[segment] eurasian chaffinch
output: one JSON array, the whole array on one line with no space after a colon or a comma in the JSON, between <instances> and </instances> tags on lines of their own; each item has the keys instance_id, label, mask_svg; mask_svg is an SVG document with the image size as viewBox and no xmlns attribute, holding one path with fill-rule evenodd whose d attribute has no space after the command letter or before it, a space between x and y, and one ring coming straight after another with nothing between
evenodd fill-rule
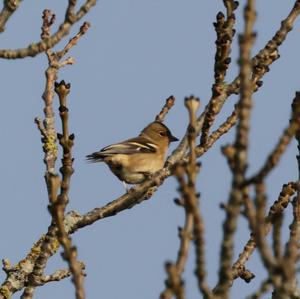
<instances>
[{"instance_id":1,"label":"eurasian chaffinch","mask_svg":"<svg viewBox=\"0 0 300 299\"><path fill-rule=\"evenodd\" d=\"M163 168L164 163L167 150L170 143L178 140L162 122L154 121L142 130L138 137L126 140L122 142L110 145L98 151L86 156L89 162L105 162L113 173L124 183L126 190L127 188L125 183L132 184L138 184L143 182L151 175Z\"/></svg>"}]
</instances>

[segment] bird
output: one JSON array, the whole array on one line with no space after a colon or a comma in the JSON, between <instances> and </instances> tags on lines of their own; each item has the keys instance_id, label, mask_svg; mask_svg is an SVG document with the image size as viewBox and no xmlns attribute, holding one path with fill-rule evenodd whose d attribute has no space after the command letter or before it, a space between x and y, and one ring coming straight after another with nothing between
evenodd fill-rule
<instances>
[{"instance_id":1,"label":"bird","mask_svg":"<svg viewBox=\"0 0 300 299\"><path fill-rule=\"evenodd\" d=\"M139 184L144 182L148 178L163 167L165 161L165 157L170 143L178 140L171 132L168 127L161 122L155 121L145 127L138 136L121 142L109 145L96 152L86 156L88 162L94 163L97 162L102 162L106 163L114 175L125 184L124 185L127 192L128 190L127 184Z\"/></svg>"}]
</instances>

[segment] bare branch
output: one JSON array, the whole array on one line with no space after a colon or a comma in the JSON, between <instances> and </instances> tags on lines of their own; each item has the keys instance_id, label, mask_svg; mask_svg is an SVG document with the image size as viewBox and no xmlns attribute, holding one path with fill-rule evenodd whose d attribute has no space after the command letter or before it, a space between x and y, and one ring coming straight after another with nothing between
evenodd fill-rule
<instances>
[{"instance_id":1,"label":"bare branch","mask_svg":"<svg viewBox=\"0 0 300 299\"><path fill-rule=\"evenodd\" d=\"M259 171L250 178L246 180L246 184L250 184L258 182L264 180L267 176L278 164L281 158L291 141L294 136L298 126L295 122L291 122L288 126L283 132L274 148L267 158L267 159L264 164Z\"/></svg>"},{"instance_id":2,"label":"bare branch","mask_svg":"<svg viewBox=\"0 0 300 299\"><path fill-rule=\"evenodd\" d=\"M280 268L281 269L280 273L282 277L282 283L279 287L275 289L273 296L274 299L287 297L294 298L300 298L300 291L297 285L297 277L296 275L297 271L296 267L298 258L300 235L300 155L299 157L300 149L300 92L297 92L292 104L292 114L291 123L298 124L298 128L295 133L295 137L297 141L298 145L298 154L297 158L298 164L298 180L296 184L297 192L296 196L293 200L293 220L290 226L290 236L288 241L286 245L285 251Z\"/></svg>"},{"instance_id":3,"label":"bare branch","mask_svg":"<svg viewBox=\"0 0 300 299\"><path fill-rule=\"evenodd\" d=\"M243 187L247 165L250 113L252 105L252 98L253 88L250 80L251 74L251 50L254 40L253 28L256 16L254 0L248 0L244 10L245 27L243 35L239 37L240 45L240 69L241 87L240 92L241 96L238 105L238 121L234 146L233 161L228 163L233 163L231 168L233 177L232 182L232 188L226 210L226 217L223 226L223 238L221 246L219 276L219 280L218 287L214 293L221 298L228 298L231 278L231 269L233 257L234 237L237 225L237 221L244 199L249 197L247 188Z\"/></svg>"},{"instance_id":4,"label":"bare branch","mask_svg":"<svg viewBox=\"0 0 300 299\"><path fill-rule=\"evenodd\" d=\"M44 126L38 118L35 120L42 135L43 147L45 154L44 161L46 165L46 169L45 178L47 186L49 201L49 210L52 216L52 223L49 228L45 241L41 248L41 253L37 259L29 278L29 284L22 296L22 299L27 299L32 298L34 292L34 288L39 285L36 281L40 281L48 259L54 253L51 247L53 243L57 242L57 235L59 243L63 245L66 254L64 256L69 263L70 269L74 276L74 280L76 288L76 295L78 299L84 299L83 282L83 277L81 272L80 263L76 261L76 248L71 246L71 242L64 228L64 213L68 200L68 193L71 175L73 172L71 150L73 143L74 135L69 135L68 124L68 116L66 104L66 97L69 91L69 85L65 85L64 82L55 86L55 91L58 93L60 101L60 115L62 120L63 134L58 136L60 136L59 141L63 148L63 157L62 161L63 165L61 169L62 177L62 181L55 171L55 164L57 157L58 149L57 151L55 121L53 106L53 99L54 95L53 88L59 68L65 65L59 61L87 30L89 26L89 23L84 23L79 32L73 39L71 39L63 51L55 53L49 50L47 52L49 66L46 71L46 87L43 96L45 104L44 113L45 113ZM42 39L47 39L50 34L50 26L54 23L55 17L49 10L45 10L43 14ZM60 194L57 196L59 188L61 189Z\"/></svg>"},{"instance_id":5,"label":"bare branch","mask_svg":"<svg viewBox=\"0 0 300 299\"><path fill-rule=\"evenodd\" d=\"M11 59L15 59L22 58L30 56L33 57L54 47L56 44L62 40L62 38L69 34L71 28L74 24L82 19L96 3L97 0L87 0L80 8L77 13L70 18L70 14L66 12L65 21L60 25L58 30L48 38L35 43L31 44L25 48L13 50L11 49L0 49L0 58Z\"/></svg>"},{"instance_id":6,"label":"bare branch","mask_svg":"<svg viewBox=\"0 0 300 299\"><path fill-rule=\"evenodd\" d=\"M282 250L281 246L282 242L281 233L283 222L283 218L284 214L279 214L274 220L273 227L273 231L272 235L273 239L273 251L274 257L278 260L282 258Z\"/></svg>"},{"instance_id":7,"label":"bare branch","mask_svg":"<svg viewBox=\"0 0 300 299\"><path fill-rule=\"evenodd\" d=\"M272 254L271 248L269 246L265 238L266 234L265 233L268 229L269 224L265 220L265 214L266 200L265 187L264 183L256 183L255 188L256 197L255 195L256 215L256 223L254 231L254 235L257 248L258 247L261 257L266 269L269 273L270 277L272 277L274 271L277 263Z\"/></svg>"},{"instance_id":8,"label":"bare branch","mask_svg":"<svg viewBox=\"0 0 300 299\"><path fill-rule=\"evenodd\" d=\"M168 278L166 281L166 288L162 293L160 297L162 299L171 298L173 293L178 298L183 298L184 294L183 286L184 286L183 280L181 277L187 260L190 241L192 238L194 241L196 252L196 269L195 273L198 281L198 285L205 298L211 298L212 293L206 283L204 237L204 225L202 217L199 210L198 194L196 192L196 176L199 170L199 167L196 162L196 121L196 112L199 107L199 99L192 97L185 99L185 104L189 112L190 122L188 130L188 140L190 152L187 163L176 166L175 171L175 175L179 183L180 187L179 189L182 197L181 204L185 209L185 227L181 229L179 234L180 238L180 247L178 253L176 264L168 263L166 269L168 274ZM187 174L187 180L183 177Z\"/></svg>"},{"instance_id":9,"label":"bare branch","mask_svg":"<svg viewBox=\"0 0 300 299\"><path fill-rule=\"evenodd\" d=\"M173 106L175 102L175 98L172 94L170 97L166 99L166 102L159 114L156 116L155 121L162 122L163 122L164 119L166 115Z\"/></svg>"},{"instance_id":10,"label":"bare branch","mask_svg":"<svg viewBox=\"0 0 300 299\"><path fill-rule=\"evenodd\" d=\"M22 0L3 0L3 7L1 12L0 13L0 33L5 31L5 28L6 24L9 19L18 8Z\"/></svg>"},{"instance_id":11,"label":"bare branch","mask_svg":"<svg viewBox=\"0 0 300 299\"><path fill-rule=\"evenodd\" d=\"M59 83L55 82L55 92L58 94L60 103L59 110L62 123L62 134L58 134L59 142L63 149L62 167L59 169L62 175L61 188L60 193L55 200L50 203L49 209L56 224L58 229L57 235L58 239L64 250L62 256L68 263L73 276L74 283L76 288L76 299L85 299L83 283L83 277L80 264L77 260L77 251L76 247L72 246L72 241L65 229L64 222L66 207L69 201L68 192L69 194L71 175L73 174L74 170L72 166L73 162L72 154L72 150L74 138L74 134L69 135L69 128L68 119L69 117L67 105L67 96L70 91L70 84L66 84L62 81Z\"/></svg>"},{"instance_id":12,"label":"bare branch","mask_svg":"<svg viewBox=\"0 0 300 299\"><path fill-rule=\"evenodd\" d=\"M226 20L223 13L221 12L218 13L216 22L214 24L215 30L217 34L215 59L214 72L215 83L212 87L212 98L207 106L206 113L202 130L201 139L201 146L204 146L207 141L208 136L210 128L212 125L218 112L218 103L222 100L224 92L225 84L224 80L225 80L227 70L232 59L229 56L231 52L231 47L235 31L234 27L235 23L235 16L234 11L238 6L238 2L231 0L225 0L223 1L227 11Z\"/></svg>"},{"instance_id":13,"label":"bare branch","mask_svg":"<svg viewBox=\"0 0 300 299\"><path fill-rule=\"evenodd\" d=\"M269 66L280 57L278 53L278 48L285 40L288 34L292 29L294 23L300 12L300 1L297 0L287 18L282 21L280 29L276 32L274 36L258 54L252 58L251 64L253 67L252 83L254 87L254 91L257 91L262 85L261 79L269 69ZM229 84L219 84L215 90L216 97L213 95L205 109L205 127L202 139L201 146L203 146L206 141L208 132L214 121L217 115L221 110L226 100L233 94L239 94L241 79L240 74Z\"/></svg>"},{"instance_id":14,"label":"bare branch","mask_svg":"<svg viewBox=\"0 0 300 299\"><path fill-rule=\"evenodd\" d=\"M278 216L283 213L284 209L288 206L290 198L296 192L295 183L291 182L283 186L278 198L269 209L269 212L265 220L266 225L265 226L265 236L270 232L272 225ZM249 259L253 252L256 247L256 243L255 239L253 235L251 235L248 241L245 246L243 252L239 256L237 260L232 267L232 279L239 277L239 269L244 266Z\"/></svg>"},{"instance_id":15,"label":"bare branch","mask_svg":"<svg viewBox=\"0 0 300 299\"><path fill-rule=\"evenodd\" d=\"M129 193L122 196L104 206L81 215L75 212L65 215L71 176L73 171L71 150L73 141L68 129L68 112L65 102L60 107L63 131L59 137L64 153L62 171L62 179L55 171L55 167L58 151L53 107L53 84L56 80L58 69L74 62L72 57L61 60L88 28L87 22L82 26L80 31L60 52L52 52L51 47L67 34L72 25L87 13L96 0L87 0L76 13L77 0L69 0L64 20L57 32L51 35L50 30L54 20L54 15L45 12L42 30L41 41L28 48L19 50L0 50L0 57L17 58L33 55L46 50L49 63L49 67L46 73L47 79L44 96L45 106L45 120L36 119L36 123L42 137L46 168L46 179L51 210L53 218L47 234L43 238L33 259L26 257L18 268L11 267L7 261L2 265L7 277L0 289L0 298L10 296L17 291L26 288L21 298L32 298L35 288L60 277L64 277L72 272L77 290L77 298L83 298L82 276L80 264L76 259L76 250L72 245L69 235L77 230L105 217L109 217L134 206L151 197L164 180L174 174L178 164L184 164L184 172L183 176L181 205L186 209L186 221L184 227L180 232L180 245L177 262L166 266L169 277L166 290L167 298L175 294L179 298L185 297L182 275L185 265L192 233L196 250L196 273L199 288L206 298L215 298L215 294L222 298L227 298L230 285L238 276L248 282L255 276L245 266L255 247L259 247L262 256L273 275L274 263L272 253L265 241L265 237L274 223L274 249L275 257L286 258L289 263L298 259L295 248L298 238L299 206L298 201L294 199L294 221L291 230L291 237L284 257L280 252L280 222L276 219L282 219L282 214L297 186L294 182L284 187L278 201L274 203L267 217L265 215L265 196L263 190L257 190L256 203L256 212L247 189L249 183L261 183L266 176L277 164L284 150L298 129L293 120L283 138L259 173L245 182L247 163L249 120L251 107L251 96L261 85L261 79L268 70L270 64L279 57L278 47L285 39L299 13L299 0L275 36L258 55L250 59L251 44L254 38L252 31L254 16L253 1L249 0L246 15L246 26L244 35L241 39L241 73L231 84L226 84L225 79L230 60L231 45L234 33L236 1L224 0L227 16L219 14L216 25L217 37L217 45L215 69L215 82L211 101L202 114L196 120L196 113L190 108L190 124L177 149L168 158L164 168L147 181L131 189ZM238 122L235 145L223 148L234 176L229 204L223 207L229 220L224 226L225 233L219 283L213 293L206 283L204 248L204 225L195 188L196 159L204 154L221 136L229 131ZM232 267L232 248L237 218L242 211L248 219L250 228L254 233L237 261ZM231 94L241 92L241 99L227 120L209 136L210 129L225 102ZM65 255L72 271L60 270L49 276L45 276L44 271L48 259L57 252L60 244L64 247ZM175 102L171 95L161 111L156 117L156 121L162 121ZM204 124L200 145L196 146L195 140ZM292 282L293 272L284 273L287 282ZM276 287L275 279L274 275L270 281ZM262 184L257 185L257 189L262 188ZM290 293L293 288L288 286ZM241 211L244 203L245 210ZM193 102L187 102L187 106Z\"/></svg>"},{"instance_id":16,"label":"bare branch","mask_svg":"<svg viewBox=\"0 0 300 299\"><path fill-rule=\"evenodd\" d=\"M70 40L67 44L62 51L60 51L56 52L56 56L58 60L59 60L67 54L72 47L76 45L79 39L86 33L90 26L90 23L86 22L84 22L82 26L80 28L79 32L72 38Z\"/></svg>"},{"instance_id":17,"label":"bare branch","mask_svg":"<svg viewBox=\"0 0 300 299\"><path fill-rule=\"evenodd\" d=\"M252 77L253 83L256 83L256 90L262 86L262 82L258 81L269 71L269 66L276 60L280 57L278 51L279 48L286 39L288 34L292 29L295 21L299 15L300 11L300 1L296 0L294 5L288 16L282 21L279 29L272 38L273 39L269 40L265 47L259 51L259 52L256 56L252 58L253 71L253 75ZM240 87L241 79L239 76L233 80L233 82L228 85L227 90L228 94L238 93Z\"/></svg>"},{"instance_id":18,"label":"bare branch","mask_svg":"<svg viewBox=\"0 0 300 299\"><path fill-rule=\"evenodd\" d=\"M76 16L75 15L75 7L77 3L77 0L69 0L68 7L67 7L65 19L68 20L72 21Z\"/></svg>"},{"instance_id":19,"label":"bare branch","mask_svg":"<svg viewBox=\"0 0 300 299\"><path fill-rule=\"evenodd\" d=\"M237 108L236 106L232 113L221 126L210 135L209 136L205 144L205 145L200 146L202 145L197 146L196 151L197 157L199 157L203 155L206 151L210 149L215 142L222 136L228 132L236 123L237 119Z\"/></svg>"}]
</instances>

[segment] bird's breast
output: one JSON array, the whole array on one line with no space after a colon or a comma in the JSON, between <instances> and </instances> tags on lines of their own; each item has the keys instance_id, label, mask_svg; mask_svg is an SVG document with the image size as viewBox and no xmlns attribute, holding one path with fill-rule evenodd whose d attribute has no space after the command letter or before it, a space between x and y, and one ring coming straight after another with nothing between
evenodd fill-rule
<instances>
[{"instance_id":1,"label":"bird's breast","mask_svg":"<svg viewBox=\"0 0 300 299\"><path fill-rule=\"evenodd\" d=\"M164 164L164 155L160 155L151 153L146 153L142 154L135 154L129 155L117 154L110 157L106 157L104 160L114 174L121 180L127 183L131 184L135 184L142 183L149 175L154 173L162 168Z\"/></svg>"}]
</instances>

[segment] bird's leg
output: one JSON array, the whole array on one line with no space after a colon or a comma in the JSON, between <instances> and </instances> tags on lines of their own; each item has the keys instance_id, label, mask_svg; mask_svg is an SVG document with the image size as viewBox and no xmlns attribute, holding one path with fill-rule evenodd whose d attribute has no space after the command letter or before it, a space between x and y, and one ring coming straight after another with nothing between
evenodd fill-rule
<instances>
[{"instance_id":1,"label":"bird's leg","mask_svg":"<svg viewBox=\"0 0 300 299\"><path fill-rule=\"evenodd\" d=\"M122 181L124 188L125 186L126 193L129 193L130 188L128 186L125 181Z\"/></svg>"}]
</instances>

